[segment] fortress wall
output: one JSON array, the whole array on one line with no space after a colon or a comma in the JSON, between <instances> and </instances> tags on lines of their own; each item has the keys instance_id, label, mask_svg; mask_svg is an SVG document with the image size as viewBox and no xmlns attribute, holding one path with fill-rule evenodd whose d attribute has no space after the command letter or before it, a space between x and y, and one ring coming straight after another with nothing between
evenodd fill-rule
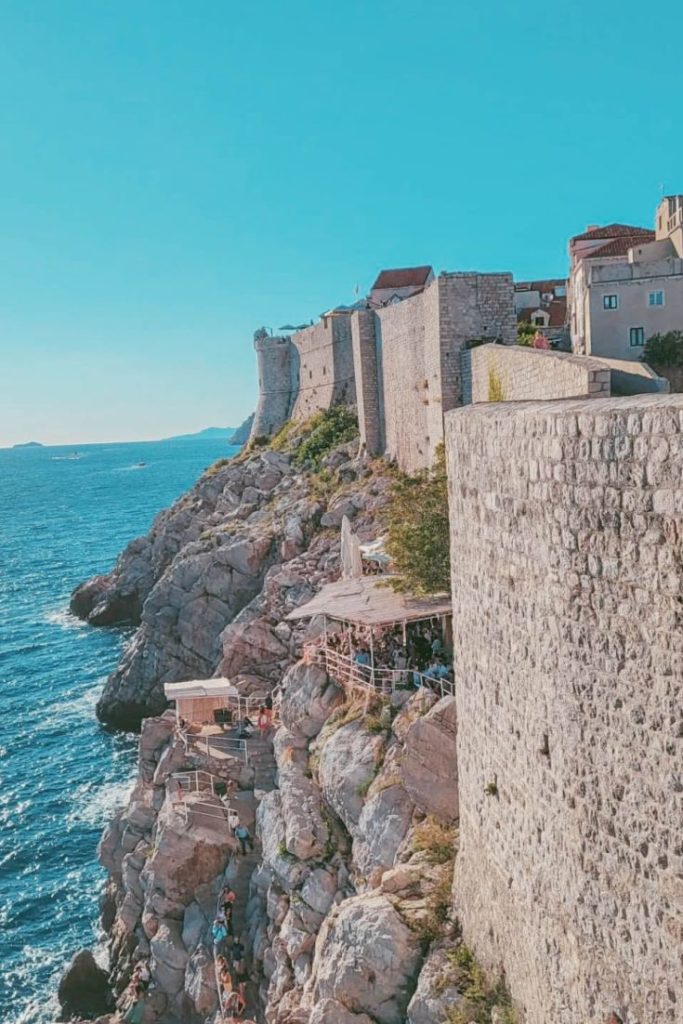
<instances>
[{"instance_id":1,"label":"fortress wall","mask_svg":"<svg viewBox=\"0 0 683 1024\"><path fill-rule=\"evenodd\" d=\"M375 324L381 355L379 373L382 400L386 452L406 471L411 472L432 464L439 444L443 441L443 414L463 402L460 353L469 340L484 337L499 338L508 345L517 337L511 274L441 274L421 293L398 304L378 309Z\"/></svg>"},{"instance_id":2,"label":"fortress wall","mask_svg":"<svg viewBox=\"0 0 683 1024\"><path fill-rule=\"evenodd\" d=\"M514 998L526 1008L526 1024L605 1024L613 1011L627 1024L676 1024L683 1013L683 844L681 837L683 755L683 396L642 396L540 403L479 405L449 413L446 422L450 498L460 801L460 850L456 864L455 904L468 943L491 970L503 967Z\"/></svg>"},{"instance_id":3,"label":"fortress wall","mask_svg":"<svg viewBox=\"0 0 683 1024\"><path fill-rule=\"evenodd\" d=\"M484 345L463 353L462 364L468 363L472 402L476 403L492 401L491 390L497 385L501 388L504 401L541 400L581 397L605 397L610 395L610 371L600 360L589 357L519 346Z\"/></svg>"},{"instance_id":4,"label":"fortress wall","mask_svg":"<svg viewBox=\"0 0 683 1024\"><path fill-rule=\"evenodd\" d=\"M299 421L307 419L316 412L328 409L335 405L342 404L353 405L356 399L350 314L323 317L320 322L294 334L291 339L299 355L299 389L292 413L292 418Z\"/></svg>"},{"instance_id":5,"label":"fortress wall","mask_svg":"<svg viewBox=\"0 0 683 1024\"><path fill-rule=\"evenodd\" d=\"M440 383L438 379L438 284L436 280L423 292L399 303L381 308L375 313L375 329L381 356L380 387L383 395L384 443L387 457L397 460L402 469L411 472L430 464L432 451L439 438L431 437L432 421L428 412L430 402L438 401L440 418Z\"/></svg>"},{"instance_id":6,"label":"fortress wall","mask_svg":"<svg viewBox=\"0 0 683 1024\"><path fill-rule=\"evenodd\" d=\"M375 329L375 313L369 309L355 312L352 318L352 333L353 355L359 428L362 442L370 454L381 454L384 450L384 427L383 396L381 388L381 352L378 345Z\"/></svg>"},{"instance_id":7,"label":"fortress wall","mask_svg":"<svg viewBox=\"0 0 683 1024\"><path fill-rule=\"evenodd\" d=\"M259 397L249 437L272 436L289 418L298 387L298 356L288 337L256 336L254 342L257 358L259 381Z\"/></svg>"}]
</instances>

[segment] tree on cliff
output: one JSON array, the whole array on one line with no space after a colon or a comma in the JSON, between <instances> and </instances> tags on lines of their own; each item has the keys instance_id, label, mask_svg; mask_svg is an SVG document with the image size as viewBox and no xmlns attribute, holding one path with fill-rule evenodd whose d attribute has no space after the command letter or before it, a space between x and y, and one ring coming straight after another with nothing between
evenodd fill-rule
<instances>
[{"instance_id":1,"label":"tree on cliff","mask_svg":"<svg viewBox=\"0 0 683 1024\"><path fill-rule=\"evenodd\" d=\"M418 595L448 591L450 587L450 543L446 469L444 447L440 444L434 465L431 469L412 476L401 474L394 486L389 512L389 524L386 548L394 563L398 577L394 586L403 591L410 591Z\"/></svg>"}]
</instances>

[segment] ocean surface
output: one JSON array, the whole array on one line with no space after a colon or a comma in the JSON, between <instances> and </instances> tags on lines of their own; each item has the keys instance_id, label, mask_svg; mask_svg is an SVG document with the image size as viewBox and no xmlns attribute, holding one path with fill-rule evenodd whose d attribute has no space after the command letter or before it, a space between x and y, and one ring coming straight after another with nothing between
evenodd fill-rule
<instances>
[{"instance_id":1,"label":"ocean surface","mask_svg":"<svg viewBox=\"0 0 683 1024\"><path fill-rule=\"evenodd\" d=\"M98 924L98 899L105 877L94 856L102 828L130 791L136 762L136 737L105 732L95 720L94 707L106 676L114 667L127 637L126 630L93 630L68 614L68 598L73 587L92 574L109 570L126 542L149 529L153 516L194 483L201 471L218 458L236 452L221 440L81 446L75 458L73 448L0 449L0 1024L43 1024L56 1020L56 987L64 966L78 947L102 945Z\"/></svg>"}]
</instances>

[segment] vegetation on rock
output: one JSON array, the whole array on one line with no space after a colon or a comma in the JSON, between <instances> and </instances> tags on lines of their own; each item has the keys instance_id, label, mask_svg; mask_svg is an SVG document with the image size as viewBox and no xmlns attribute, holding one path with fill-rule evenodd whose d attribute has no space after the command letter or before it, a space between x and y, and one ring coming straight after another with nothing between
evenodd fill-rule
<instances>
[{"instance_id":1,"label":"vegetation on rock","mask_svg":"<svg viewBox=\"0 0 683 1024\"><path fill-rule=\"evenodd\" d=\"M358 421L355 412L346 406L336 406L312 417L306 424L305 436L296 453L294 460L296 464L302 467L318 470L324 457L336 447L352 440L358 435Z\"/></svg>"},{"instance_id":2,"label":"vegetation on rock","mask_svg":"<svg viewBox=\"0 0 683 1024\"><path fill-rule=\"evenodd\" d=\"M448 591L450 587L450 542L446 469L444 447L440 444L433 468L413 476L400 474L395 483L388 511L388 530L386 548L395 565L397 577L393 584L396 589L422 595Z\"/></svg>"},{"instance_id":3,"label":"vegetation on rock","mask_svg":"<svg viewBox=\"0 0 683 1024\"><path fill-rule=\"evenodd\" d=\"M455 1006L448 1009L446 1024L490 1024L493 1009L498 1010L497 1019L504 1024L516 1024L517 1016L511 1004L509 995L502 981L493 986L488 983L485 973L477 963L472 952L464 943L448 953L448 958L451 968L442 981L444 988L454 983L462 993L462 998Z\"/></svg>"}]
</instances>

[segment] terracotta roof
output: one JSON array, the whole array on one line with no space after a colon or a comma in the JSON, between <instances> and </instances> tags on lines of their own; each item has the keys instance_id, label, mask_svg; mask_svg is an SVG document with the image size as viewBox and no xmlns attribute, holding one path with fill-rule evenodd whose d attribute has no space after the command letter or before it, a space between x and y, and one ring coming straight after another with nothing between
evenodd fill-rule
<instances>
[{"instance_id":1,"label":"terracotta roof","mask_svg":"<svg viewBox=\"0 0 683 1024\"><path fill-rule=\"evenodd\" d=\"M388 269L381 270L371 289L401 288L411 286L424 286L432 270L432 266L418 266L420 267Z\"/></svg>"},{"instance_id":2,"label":"terracotta roof","mask_svg":"<svg viewBox=\"0 0 683 1024\"><path fill-rule=\"evenodd\" d=\"M586 253L583 257L585 259L591 259L621 256L627 255L629 249L648 241L655 241L655 236L654 232L650 232L647 238L642 235L633 235L620 237L607 242L607 243L599 248Z\"/></svg>"},{"instance_id":3,"label":"terracotta roof","mask_svg":"<svg viewBox=\"0 0 683 1024\"><path fill-rule=\"evenodd\" d=\"M644 238L654 238L654 232L650 229L630 225L620 224L613 224L602 227L597 227L578 235L572 237L571 242L586 240L598 240L603 238L607 240L628 236Z\"/></svg>"},{"instance_id":4,"label":"terracotta roof","mask_svg":"<svg viewBox=\"0 0 683 1024\"><path fill-rule=\"evenodd\" d=\"M514 287L515 291L538 291L542 293L554 292L556 287L567 287L567 280L563 278L561 279L552 279L536 281L515 282Z\"/></svg>"},{"instance_id":5,"label":"terracotta roof","mask_svg":"<svg viewBox=\"0 0 683 1024\"><path fill-rule=\"evenodd\" d=\"M546 313L549 317L548 327L560 327L565 326L567 305L566 299L563 298L552 301L544 306L534 307L530 307L520 310L517 315L517 322L532 322L532 317L540 313Z\"/></svg>"}]
</instances>

